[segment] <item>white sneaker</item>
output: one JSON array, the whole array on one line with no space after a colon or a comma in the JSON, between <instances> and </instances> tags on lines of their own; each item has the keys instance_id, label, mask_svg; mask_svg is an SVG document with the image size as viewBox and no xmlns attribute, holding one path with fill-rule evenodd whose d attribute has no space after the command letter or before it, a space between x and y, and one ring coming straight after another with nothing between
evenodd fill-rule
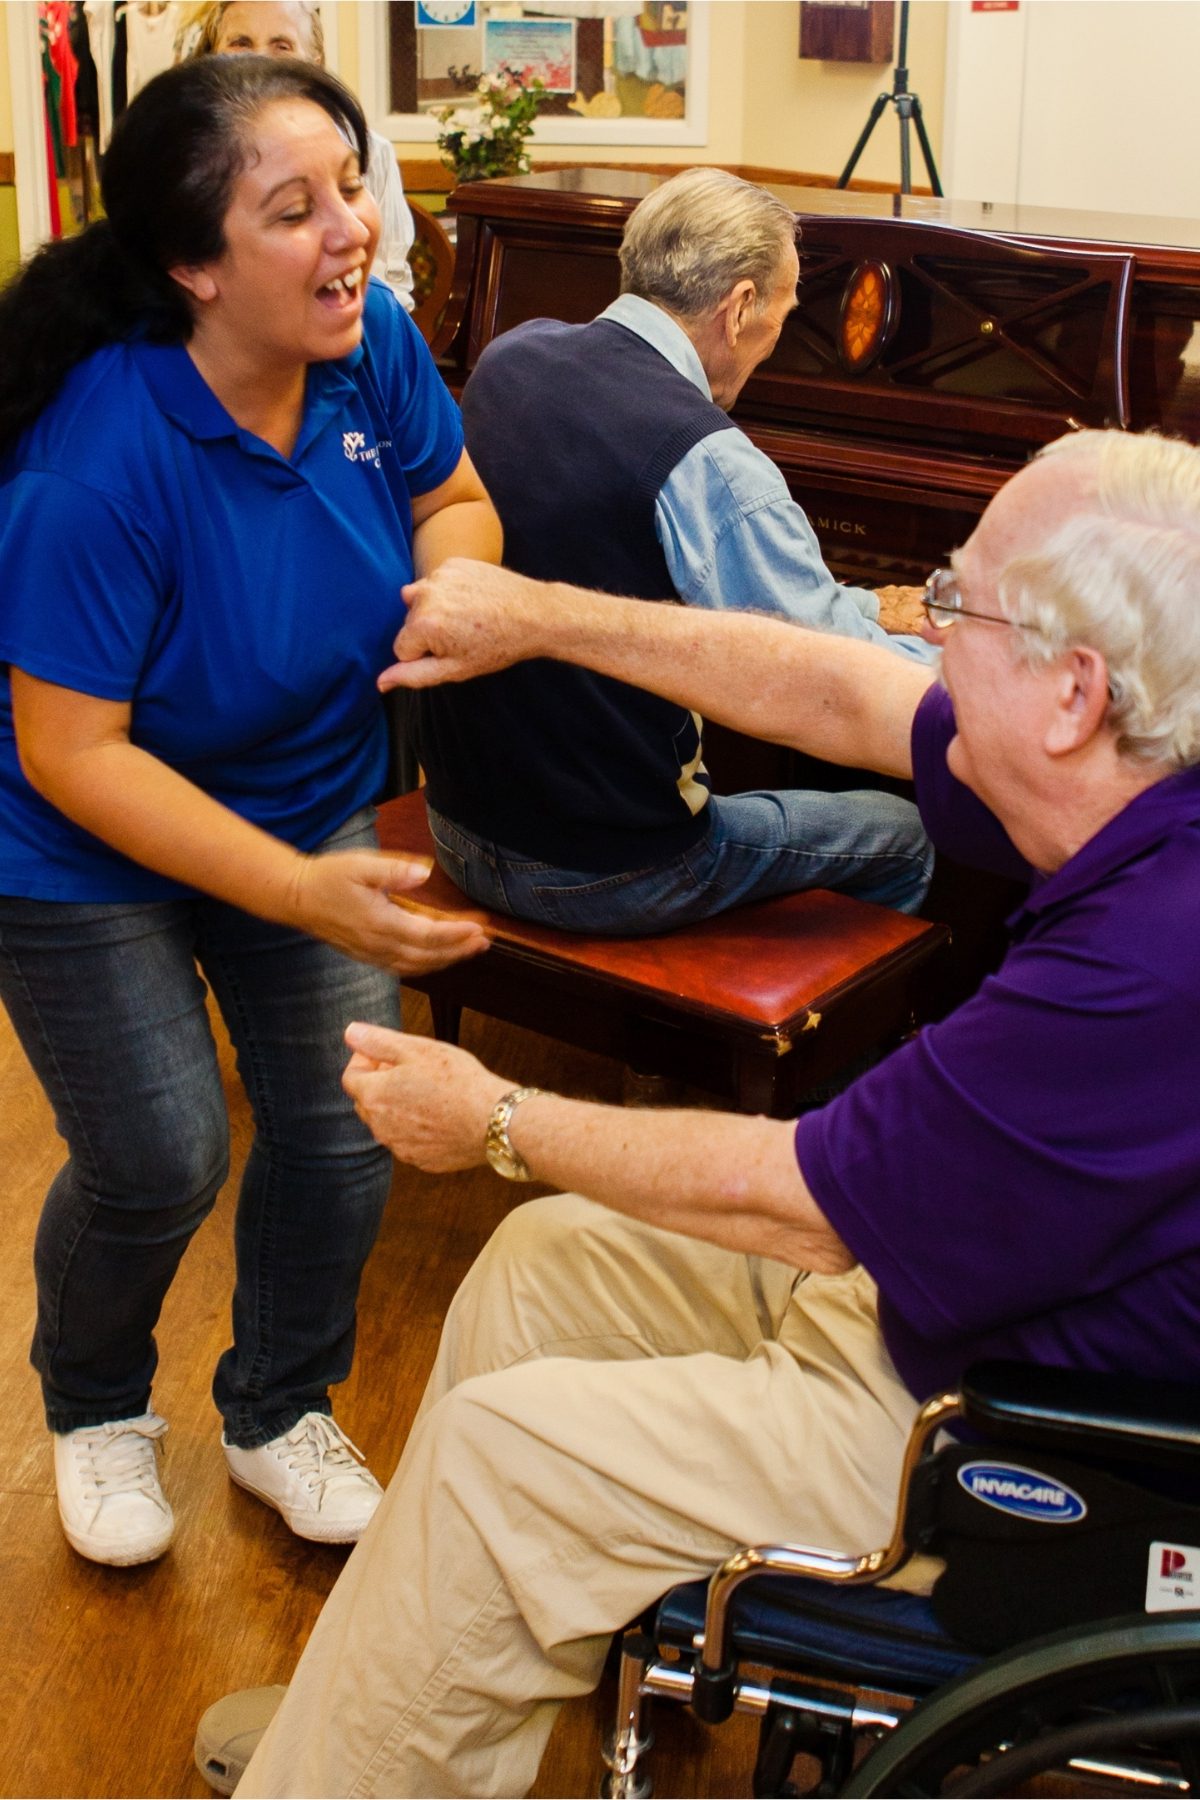
<instances>
[{"instance_id":1,"label":"white sneaker","mask_svg":"<svg viewBox=\"0 0 1200 1800\"><path fill-rule=\"evenodd\" d=\"M167 1430L167 1422L152 1412L140 1416L54 1435L55 1474L59 1514L67 1540L78 1553L100 1563L124 1567L156 1559L169 1547L174 1529L174 1516L160 1486L155 1447Z\"/></svg>"},{"instance_id":2,"label":"white sneaker","mask_svg":"<svg viewBox=\"0 0 1200 1800\"><path fill-rule=\"evenodd\" d=\"M355 1543L377 1509L383 1490L367 1468L362 1455L328 1415L311 1411L287 1433L258 1448L242 1449L222 1441L232 1480L279 1511L295 1534L306 1539L332 1543Z\"/></svg>"}]
</instances>

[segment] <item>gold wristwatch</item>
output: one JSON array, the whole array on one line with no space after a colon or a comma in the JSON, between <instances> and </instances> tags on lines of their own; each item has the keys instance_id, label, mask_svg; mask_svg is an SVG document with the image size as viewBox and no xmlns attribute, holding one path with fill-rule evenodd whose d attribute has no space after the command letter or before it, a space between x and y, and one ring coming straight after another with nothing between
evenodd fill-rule
<instances>
[{"instance_id":1,"label":"gold wristwatch","mask_svg":"<svg viewBox=\"0 0 1200 1800\"><path fill-rule=\"evenodd\" d=\"M523 1102L542 1093L538 1087L518 1087L504 1095L494 1107L488 1121L485 1142L486 1159L493 1169L506 1179L524 1182L535 1178L524 1159L510 1142L509 1129L514 1110Z\"/></svg>"}]
</instances>

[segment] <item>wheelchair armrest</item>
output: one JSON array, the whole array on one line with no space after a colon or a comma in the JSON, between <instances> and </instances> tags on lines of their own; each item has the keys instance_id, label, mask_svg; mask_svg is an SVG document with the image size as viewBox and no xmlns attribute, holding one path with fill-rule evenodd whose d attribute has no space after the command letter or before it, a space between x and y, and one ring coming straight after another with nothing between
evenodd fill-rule
<instances>
[{"instance_id":1,"label":"wheelchair armrest","mask_svg":"<svg viewBox=\"0 0 1200 1800\"><path fill-rule=\"evenodd\" d=\"M990 1438L1023 1442L1114 1461L1133 1461L1172 1467L1194 1464L1200 1456L1200 1392L1192 1385L1136 1377L995 1360L977 1363L966 1371L960 1389L963 1421Z\"/></svg>"}]
</instances>

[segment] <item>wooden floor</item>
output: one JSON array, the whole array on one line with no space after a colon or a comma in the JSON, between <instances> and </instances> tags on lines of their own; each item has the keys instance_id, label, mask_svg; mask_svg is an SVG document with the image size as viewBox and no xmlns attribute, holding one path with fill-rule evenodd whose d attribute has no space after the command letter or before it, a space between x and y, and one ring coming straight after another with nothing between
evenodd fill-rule
<instances>
[{"instance_id":1,"label":"wooden floor","mask_svg":"<svg viewBox=\"0 0 1200 1800\"><path fill-rule=\"evenodd\" d=\"M228 1338L233 1181L190 1249L161 1320L155 1407L171 1421L163 1474L179 1523L172 1550L159 1563L128 1571L102 1569L74 1555L62 1538L56 1515L49 1440L27 1354L34 1314L31 1248L41 1197L61 1158L50 1112L0 1011L0 1147L7 1254L0 1269L0 1397L7 1426L0 1480L0 1666L0 1796L202 1796L209 1791L191 1763L194 1726L204 1706L230 1688L286 1680L346 1552L302 1544L276 1515L229 1483L219 1447L219 1421L208 1393L212 1367ZM365 1277L355 1373L336 1398L338 1418L384 1480L395 1467L435 1349L442 1314L461 1276L514 1195L490 1170L437 1178L399 1170L385 1227ZM753 1731L742 1719L712 1735L674 1707L660 1709L654 1779L658 1795L748 1795ZM607 1099L620 1098L623 1074L616 1065L468 1016L463 1041L513 1079ZM542 1797L596 1794L599 1736L608 1715L609 1693L565 1707L534 1792ZM247 1143L247 1111L222 1038L222 1055L234 1128L236 1181ZM429 1030L423 1002L416 1000L410 1027Z\"/></svg>"}]
</instances>

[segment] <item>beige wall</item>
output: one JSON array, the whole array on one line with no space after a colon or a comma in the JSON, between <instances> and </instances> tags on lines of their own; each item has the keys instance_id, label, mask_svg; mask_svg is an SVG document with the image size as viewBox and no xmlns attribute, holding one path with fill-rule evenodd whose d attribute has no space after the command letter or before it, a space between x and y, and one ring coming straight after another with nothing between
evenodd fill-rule
<instances>
[{"instance_id":1,"label":"beige wall","mask_svg":"<svg viewBox=\"0 0 1200 1800\"><path fill-rule=\"evenodd\" d=\"M1192 0L1040 0L1014 12L980 14L954 5L947 35L945 162L948 191L960 197L1002 203L1164 216L1200 222L1200 165L1195 154L1195 72L1200 55L1200 4ZM1200 224L1193 224L1191 242L1200 242Z\"/></svg>"},{"instance_id":2,"label":"beige wall","mask_svg":"<svg viewBox=\"0 0 1200 1800\"><path fill-rule=\"evenodd\" d=\"M11 152L14 144L9 86L6 6L0 6L0 151Z\"/></svg>"},{"instance_id":3,"label":"beige wall","mask_svg":"<svg viewBox=\"0 0 1200 1800\"><path fill-rule=\"evenodd\" d=\"M6 281L10 272L15 270L20 260L15 188L6 186L0 188L0 286Z\"/></svg>"},{"instance_id":4,"label":"beige wall","mask_svg":"<svg viewBox=\"0 0 1200 1800\"><path fill-rule=\"evenodd\" d=\"M744 162L837 176L845 165L878 93L892 89L892 66L823 62L798 57L799 8L788 0L753 0L735 9L742 14L745 45L741 130ZM936 160L941 144L948 0L916 0L911 7L908 46L909 87L918 94ZM855 173L859 177L892 182L899 180L899 140L896 113L890 105L880 118ZM925 185L924 168L915 134L910 132L914 186Z\"/></svg>"},{"instance_id":5,"label":"beige wall","mask_svg":"<svg viewBox=\"0 0 1200 1800\"><path fill-rule=\"evenodd\" d=\"M1026 14L1025 75L1021 97L1016 198L1020 203L1087 208L1200 219L1200 165L1196 152L1196 72L1200 62L1200 6L1192 0L1137 0L1136 6L1117 6L1106 0L1043 0Z\"/></svg>"}]
</instances>

